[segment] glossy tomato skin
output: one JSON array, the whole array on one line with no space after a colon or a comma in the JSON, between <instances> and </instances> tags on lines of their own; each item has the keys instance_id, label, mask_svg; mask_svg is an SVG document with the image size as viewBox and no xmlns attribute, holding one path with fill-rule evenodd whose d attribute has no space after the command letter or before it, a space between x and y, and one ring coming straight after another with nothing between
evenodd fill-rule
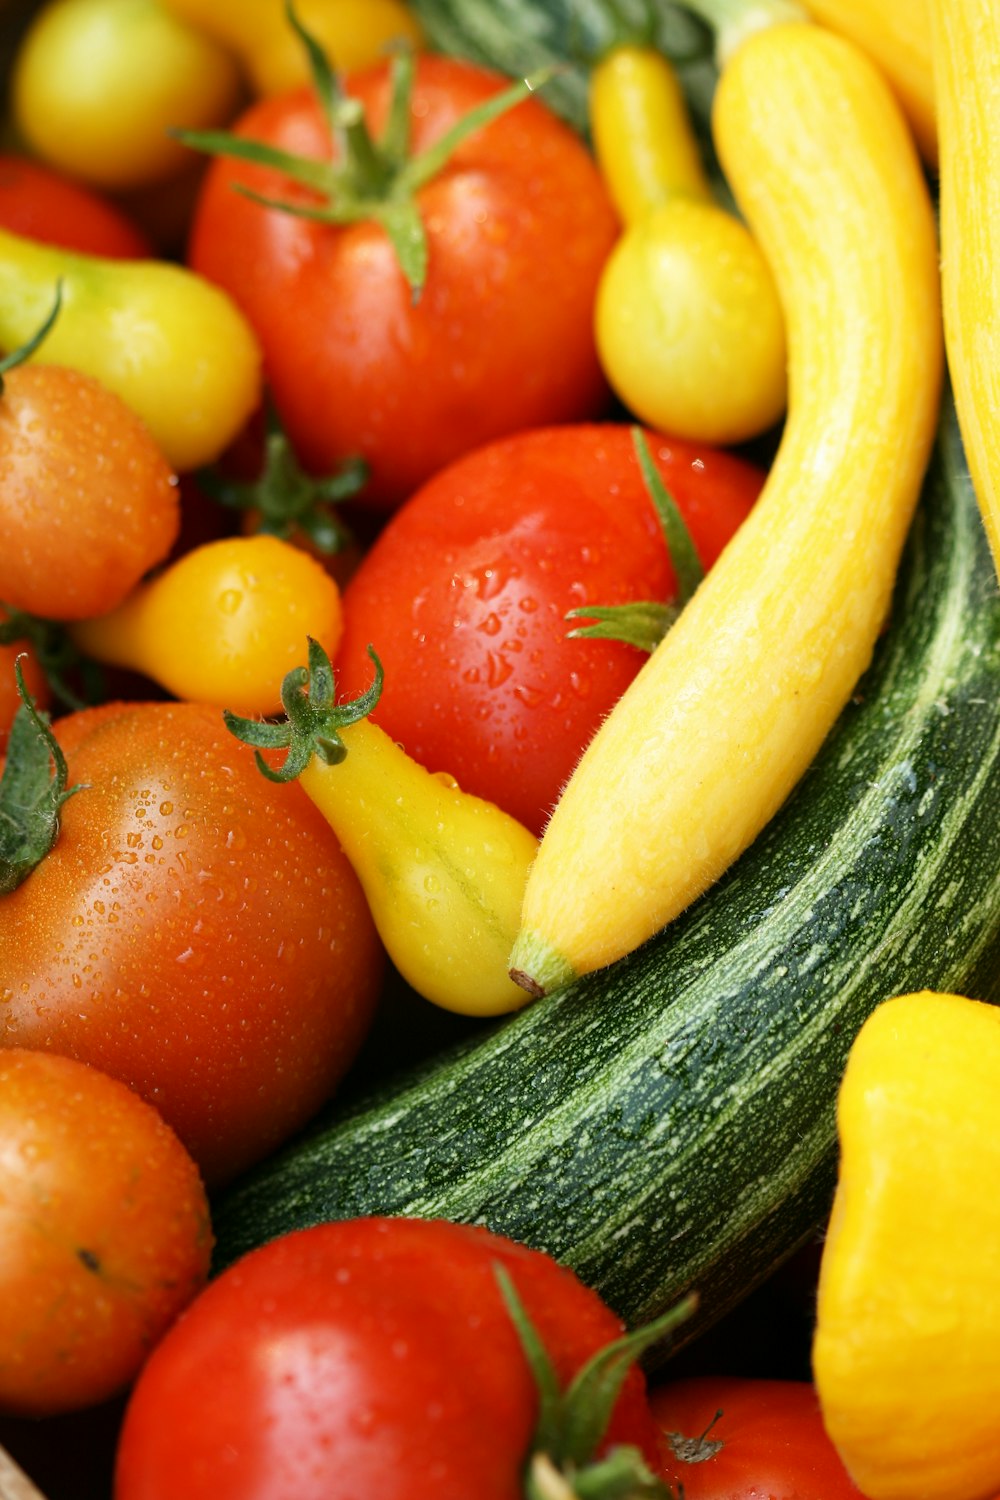
<instances>
[{"instance_id":1,"label":"glossy tomato skin","mask_svg":"<svg viewBox=\"0 0 1000 1500\"><path fill-rule=\"evenodd\" d=\"M116 703L66 716L54 726L69 765L69 784L86 784L64 804L60 836L48 855L13 893L0 898L0 1045L40 1048L79 1058L123 1080L161 1111L214 1186L272 1150L316 1111L351 1063L372 1016L384 959L360 886L327 825L297 785L275 787L259 775L250 752L226 732L219 709L187 703Z\"/></svg>"},{"instance_id":2,"label":"glossy tomato skin","mask_svg":"<svg viewBox=\"0 0 1000 1500\"><path fill-rule=\"evenodd\" d=\"M649 1401L661 1435L661 1475L671 1486L682 1486L685 1500L846 1500L858 1500L861 1494L850 1478L824 1428L815 1387L806 1382L736 1377L697 1376L653 1387ZM722 1443L718 1451L701 1461L689 1461L678 1455L676 1438L697 1439L707 1431L709 1441Z\"/></svg>"},{"instance_id":3,"label":"glossy tomato skin","mask_svg":"<svg viewBox=\"0 0 1000 1500\"><path fill-rule=\"evenodd\" d=\"M116 1500L247 1500L266 1495L269 1500L411 1500L417 1496L446 1500L523 1500L523 1473L538 1411L532 1379L496 1282L494 1265L505 1266L557 1369L562 1386L596 1349L620 1336L622 1326L593 1293L550 1258L481 1229L430 1220L370 1218L324 1225L284 1236L234 1264L201 1295L148 1362L127 1408L118 1457ZM655 1445L642 1376L633 1368L620 1395L605 1442L637 1444L654 1463Z\"/></svg>"},{"instance_id":4,"label":"glossy tomato skin","mask_svg":"<svg viewBox=\"0 0 1000 1500\"><path fill-rule=\"evenodd\" d=\"M566 612L577 606L672 598L676 584L656 514L641 477L631 434L623 424L576 424L514 435L469 454L437 475L392 516L345 591L345 632L336 664L343 694L358 693L369 679L368 643L373 643L385 667L385 686L374 719L428 769L451 772L465 790L490 799L538 833L587 741L646 658L639 648L608 640L569 639ZM729 455L648 433L651 452L692 533L704 565L709 566L749 510L763 481L760 471Z\"/></svg>"},{"instance_id":5,"label":"glossy tomato skin","mask_svg":"<svg viewBox=\"0 0 1000 1500\"><path fill-rule=\"evenodd\" d=\"M0 599L10 606L41 617L63 621L82 619L105 613L121 603L147 571L166 558L179 530L179 501L175 474L147 427L119 396L88 374L60 365L29 363L7 372L0 404Z\"/></svg>"},{"instance_id":6,"label":"glossy tomato skin","mask_svg":"<svg viewBox=\"0 0 1000 1500\"><path fill-rule=\"evenodd\" d=\"M152 244L143 232L119 206L96 191L78 183L48 165L14 153L0 153L0 226L16 234L83 253L112 258L146 258L153 254Z\"/></svg>"},{"instance_id":7,"label":"glossy tomato skin","mask_svg":"<svg viewBox=\"0 0 1000 1500\"><path fill-rule=\"evenodd\" d=\"M90 1407L116 1393L134 1378L149 1351L207 1279L212 1242L208 1202L196 1164L156 1110L114 1078L73 1059L39 1051L0 1048L0 1224L2 1231L0 1257L0 1412L42 1416Z\"/></svg>"},{"instance_id":8,"label":"glossy tomato skin","mask_svg":"<svg viewBox=\"0 0 1000 1500\"><path fill-rule=\"evenodd\" d=\"M234 181L285 199L303 195L271 170L221 159L208 170L194 218L188 256L193 267L227 289L248 316L263 344L267 379L293 445L306 467L323 474L357 451L372 464L364 500L383 509L397 504L442 465L481 442L524 427L596 417L609 397L593 344L592 308L600 271L617 234L617 222L595 164L577 136L537 99L529 99L459 146L446 167L417 194L430 251L426 284L416 307L385 233L371 222L340 228L260 206L232 190ZM455 120L506 85L497 75L452 58L420 57L412 102L413 152L438 139ZM258 103L237 123L237 133L311 158L329 156L328 139L315 98L305 89ZM381 66L348 77L345 88L362 101L374 133L380 131L389 98L388 68Z\"/></svg>"}]
</instances>

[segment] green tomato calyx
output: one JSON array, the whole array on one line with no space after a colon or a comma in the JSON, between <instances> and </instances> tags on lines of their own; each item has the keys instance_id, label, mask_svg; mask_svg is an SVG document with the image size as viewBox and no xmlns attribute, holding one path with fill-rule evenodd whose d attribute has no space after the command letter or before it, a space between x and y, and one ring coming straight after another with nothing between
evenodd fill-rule
<instances>
[{"instance_id":1,"label":"green tomato calyx","mask_svg":"<svg viewBox=\"0 0 1000 1500\"><path fill-rule=\"evenodd\" d=\"M19 656L13 666L21 703L14 718L8 742L5 767L0 782L0 896L12 893L44 859L58 838L62 805L84 786L67 787L68 773L66 759L52 732L48 716L39 712L27 689Z\"/></svg>"},{"instance_id":2,"label":"green tomato calyx","mask_svg":"<svg viewBox=\"0 0 1000 1500\"><path fill-rule=\"evenodd\" d=\"M0 360L0 395L3 395L4 385L3 377L11 370L28 361L42 343L54 325L62 306L63 284L60 278L56 283L55 295L52 307L40 326L28 340Z\"/></svg>"},{"instance_id":3,"label":"green tomato calyx","mask_svg":"<svg viewBox=\"0 0 1000 1500\"><path fill-rule=\"evenodd\" d=\"M263 471L257 479L246 483L229 479L210 468L199 472L199 484L211 498L224 507L240 511L255 511L260 517L260 532L290 541L296 532L303 534L321 554L328 557L345 551L355 540L350 528L335 511L336 506L360 493L367 481L370 468L361 456L347 458L333 474L317 478L307 473L302 467L272 405L268 406Z\"/></svg>"},{"instance_id":4,"label":"green tomato calyx","mask_svg":"<svg viewBox=\"0 0 1000 1500\"><path fill-rule=\"evenodd\" d=\"M339 731L368 716L376 705L381 694L384 677L382 666L372 646L367 649L376 669L373 683L357 699L338 704L335 700L335 675L328 655L318 641L309 638L308 667L298 667L287 673L282 683L281 697L286 719L276 723L248 719L223 710L225 726L236 738L254 747L257 767L267 779L281 783L294 780L305 770L314 755L331 767L344 760L348 752ZM281 767L272 769L261 753L262 749L288 749Z\"/></svg>"},{"instance_id":5,"label":"green tomato calyx","mask_svg":"<svg viewBox=\"0 0 1000 1500\"><path fill-rule=\"evenodd\" d=\"M632 437L645 485L655 508L677 581L676 602L635 601L614 605L580 606L566 613L565 619L583 618L593 620L593 624L576 627L568 633L569 638L583 638L617 640L651 653L667 633L703 579L704 571L689 530L675 501L667 489L652 459L646 438L638 427L632 427Z\"/></svg>"},{"instance_id":6,"label":"green tomato calyx","mask_svg":"<svg viewBox=\"0 0 1000 1500\"><path fill-rule=\"evenodd\" d=\"M391 63L391 100L385 128L377 141L369 131L360 101L347 95L324 50L298 19L291 0L285 0L286 17L307 51L314 87L330 133L333 157L326 161L310 159L224 131L173 131L175 137L193 149L238 158L278 170L291 182L307 189L316 201L275 198L237 184L237 190L262 206L337 226L371 220L380 224L390 239L415 304L419 299L426 279L428 257L427 236L415 199L418 190L437 175L464 140L525 99L527 94L542 86L557 70L552 66L488 98L455 123L440 139L414 156L410 154L410 105L416 65L413 49L401 47L394 50Z\"/></svg>"},{"instance_id":7,"label":"green tomato calyx","mask_svg":"<svg viewBox=\"0 0 1000 1500\"><path fill-rule=\"evenodd\" d=\"M668 1337L694 1310L698 1302L694 1293L654 1321L604 1346L583 1366L566 1389L561 1389L551 1360L518 1295L508 1271L498 1264L494 1268L497 1282L537 1388L539 1412L525 1476L525 1500L663 1500L674 1500L673 1491L650 1471L638 1449L625 1446L613 1447L604 1457L595 1456L607 1430L613 1409L631 1365L648 1347Z\"/></svg>"}]
</instances>

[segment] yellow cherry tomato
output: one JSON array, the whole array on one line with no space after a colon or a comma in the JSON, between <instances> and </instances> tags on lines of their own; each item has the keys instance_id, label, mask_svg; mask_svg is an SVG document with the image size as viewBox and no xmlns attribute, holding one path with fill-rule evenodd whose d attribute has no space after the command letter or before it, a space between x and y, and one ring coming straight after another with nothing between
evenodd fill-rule
<instances>
[{"instance_id":1,"label":"yellow cherry tomato","mask_svg":"<svg viewBox=\"0 0 1000 1500\"><path fill-rule=\"evenodd\" d=\"M322 642L328 651L335 651L343 628L340 589L317 561L291 544L265 535L220 540L192 549L147 583L139 586L117 610L72 627L73 640L85 654L103 663L141 672L180 699L217 704L247 714L272 714L280 708L280 681L303 657L310 637Z\"/></svg>"},{"instance_id":2,"label":"yellow cherry tomato","mask_svg":"<svg viewBox=\"0 0 1000 1500\"><path fill-rule=\"evenodd\" d=\"M784 318L772 275L757 245L742 222L715 204L677 197L641 217L627 229L611 252L600 282L595 309L595 337L606 376L622 402L648 426L716 446L740 442L761 433L780 419L786 402L786 351Z\"/></svg>"},{"instance_id":3,"label":"yellow cherry tomato","mask_svg":"<svg viewBox=\"0 0 1000 1500\"><path fill-rule=\"evenodd\" d=\"M240 60L256 95L269 95L311 83L308 55L286 17L284 0L164 0L173 13L228 46ZM297 0L295 15L324 50L339 73L375 64L393 42L401 40L418 47L423 35L417 19L400 0Z\"/></svg>"},{"instance_id":4,"label":"yellow cherry tomato","mask_svg":"<svg viewBox=\"0 0 1000 1500\"><path fill-rule=\"evenodd\" d=\"M223 46L179 19L156 0L50 0L37 13L16 54L12 76L12 109L16 124L30 147L47 162L86 182L107 189L126 189L168 178L186 166L190 153L167 133L171 127L205 128L228 123L240 104L242 86L237 62Z\"/></svg>"}]
</instances>

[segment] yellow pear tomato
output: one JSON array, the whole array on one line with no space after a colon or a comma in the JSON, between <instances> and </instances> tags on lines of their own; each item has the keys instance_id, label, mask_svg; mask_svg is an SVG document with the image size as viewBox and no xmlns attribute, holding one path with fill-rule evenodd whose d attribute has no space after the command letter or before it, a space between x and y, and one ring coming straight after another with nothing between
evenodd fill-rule
<instances>
[{"instance_id":1,"label":"yellow pear tomato","mask_svg":"<svg viewBox=\"0 0 1000 1500\"><path fill-rule=\"evenodd\" d=\"M169 178L187 165L190 153L167 133L172 127L205 128L227 123L239 107L242 89L239 67L230 53L217 42L184 22L156 0L49 0L37 12L15 56L12 78L12 110L17 126L32 149L48 163L103 189L126 189Z\"/></svg>"},{"instance_id":2,"label":"yellow pear tomato","mask_svg":"<svg viewBox=\"0 0 1000 1500\"><path fill-rule=\"evenodd\" d=\"M743 223L716 204L676 196L630 224L610 254L599 286L595 311L596 341L606 376L624 404L648 426L694 441L725 445L741 442L767 429L780 419L786 402L786 347L783 314L772 275L757 245Z\"/></svg>"}]
</instances>

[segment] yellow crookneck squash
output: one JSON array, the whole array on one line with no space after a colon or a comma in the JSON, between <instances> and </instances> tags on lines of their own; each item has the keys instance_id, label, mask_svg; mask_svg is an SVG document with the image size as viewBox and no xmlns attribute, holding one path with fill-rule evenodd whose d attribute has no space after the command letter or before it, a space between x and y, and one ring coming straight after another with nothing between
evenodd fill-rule
<instances>
[{"instance_id":1,"label":"yellow crookneck squash","mask_svg":"<svg viewBox=\"0 0 1000 1500\"><path fill-rule=\"evenodd\" d=\"M995 560L1000 570L1000 10L993 0L927 0L933 45L939 139L942 282L946 340L957 414L973 482Z\"/></svg>"},{"instance_id":2,"label":"yellow crookneck squash","mask_svg":"<svg viewBox=\"0 0 1000 1500\"><path fill-rule=\"evenodd\" d=\"M890 89L872 62L851 42L803 20L772 25L739 40L723 67L714 105L713 130L720 159L735 196L774 273L786 318L789 354L789 409L779 451L756 507L589 745L553 813L530 876L511 971L534 994L547 992L634 949L705 891L755 838L803 774L868 663L888 609L898 560L922 482L938 414L942 359L937 238L930 196L909 128Z\"/></svg>"},{"instance_id":3,"label":"yellow crookneck squash","mask_svg":"<svg viewBox=\"0 0 1000 1500\"><path fill-rule=\"evenodd\" d=\"M938 160L938 151L933 61L928 9L932 0L805 0L806 8L815 20L852 39L876 61L894 90L909 121L921 153L928 165L935 168Z\"/></svg>"},{"instance_id":4,"label":"yellow crookneck squash","mask_svg":"<svg viewBox=\"0 0 1000 1500\"><path fill-rule=\"evenodd\" d=\"M853 1045L839 1094L840 1174L822 1261L814 1349L814 1372L826 1426L856 1483L870 1500L989 1500L1000 1492L1000 1009L958 995L924 992L889 999L872 1014Z\"/></svg>"}]
</instances>

